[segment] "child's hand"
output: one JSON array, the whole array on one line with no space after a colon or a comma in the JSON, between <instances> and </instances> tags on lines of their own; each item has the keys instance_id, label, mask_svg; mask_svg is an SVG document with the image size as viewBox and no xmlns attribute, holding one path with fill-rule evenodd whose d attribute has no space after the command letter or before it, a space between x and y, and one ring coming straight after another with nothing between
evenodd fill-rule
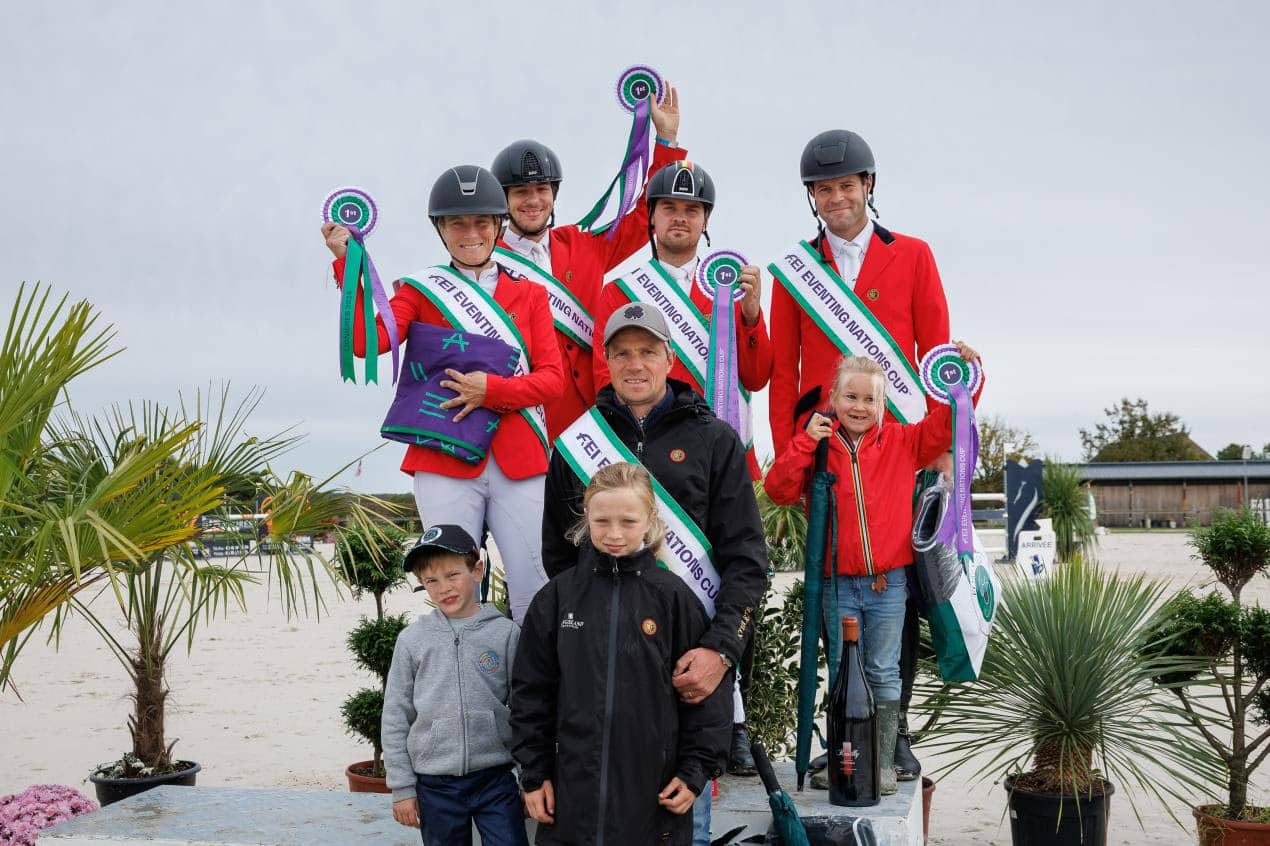
<instances>
[{"instance_id":1,"label":"child's hand","mask_svg":"<svg viewBox=\"0 0 1270 846\"><path fill-rule=\"evenodd\" d=\"M687 812L692 806L698 796L676 775L659 794L659 804L676 815L681 815Z\"/></svg>"},{"instance_id":2,"label":"child's hand","mask_svg":"<svg viewBox=\"0 0 1270 846\"><path fill-rule=\"evenodd\" d=\"M975 361L980 358L979 354L974 349L970 347L962 341L953 341L960 355L965 361Z\"/></svg>"},{"instance_id":3,"label":"child's hand","mask_svg":"<svg viewBox=\"0 0 1270 846\"><path fill-rule=\"evenodd\" d=\"M419 811L417 798L413 797L392 802L392 810L394 819L402 825L419 828Z\"/></svg>"},{"instance_id":4,"label":"child's hand","mask_svg":"<svg viewBox=\"0 0 1270 846\"><path fill-rule=\"evenodd\" d=\"M540 823L553 824L555 807L553 786L550 780L545 780L537 790L524 792L524 800L527 812L531 818Z\"/></svg>"},{"instance_id":5,"label":"child's hand","mask_svg":"<svg viewBox=\"0 0 1270 846\"><path fill-rule=\"evenodd\" d=\"M817 443L832 433L832 419L818 412L813 414L806 429L807 434Z\"/></svg>"}]
</instances>

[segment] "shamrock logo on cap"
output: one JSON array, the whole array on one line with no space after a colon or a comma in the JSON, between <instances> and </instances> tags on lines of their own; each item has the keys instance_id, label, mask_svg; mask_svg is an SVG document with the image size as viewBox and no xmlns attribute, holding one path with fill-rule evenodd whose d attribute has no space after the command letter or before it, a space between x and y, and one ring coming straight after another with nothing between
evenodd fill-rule
<instances>
[{"instance_id":1,"label":"shamrock logo on cap","mask_svg":"<svg viewBox=\"0 0 1270 846\"><path fill-rule=\"evenodd\" d=\"M641 306L635 305L627 308L623 313L624 318L629 319L638 319L644 317L644 312Z\"/></svg>"}]
</instances>

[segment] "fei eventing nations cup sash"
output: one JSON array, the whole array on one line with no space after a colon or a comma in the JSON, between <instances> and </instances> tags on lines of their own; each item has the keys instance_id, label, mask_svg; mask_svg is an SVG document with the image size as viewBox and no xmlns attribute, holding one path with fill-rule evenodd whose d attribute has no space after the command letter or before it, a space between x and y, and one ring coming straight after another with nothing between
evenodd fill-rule
<instances>
[{"instance_id":1,"label":"fei eventing nations cup sash","mask_svg":"<svg viewBox=\"0 0 1270 846\"><path fill-rule=\"evenodd\" d=\"M713 558L712 546L694 521L654 477L650 475L659 515L667 527L667 533L658 556L659 561L687 584L702 603L708 615L713 619L716 600L721 582ZM613 431L597 408L592 407L557 438L553 447L562 454L584 485L588 485L596 472L609 464L624 462L639 464L638 460Z\"/></svg>"},{"instance_id":2,"label":"fei eventing nations cup sash","mask_svg":"<svg viewBox=\"0 0 1270 846\"><path fill-rule=\"evenodd\" d=\"M616 224L632 209L642 193L651 155L651 116L650 99L661 103L665 95L665 86L659 74L650 67L638 65L626 69L619 77L616 87L616 96L619 105L632 115L632 125L622 163L617 174L596 204L576 225L583 231L604 231L609 239L616 233ZM605 210L615 189L619 192L616 214L610 221L597 227L595 223Z\"/></svg>"},{"instance_id":3,"label":"fei eventing nations cup sash","mask_svg":"<svg viewBox=\"0 0 1270 846\"><path fill-rule=\"evenodd\" d=\"M675 354L704 392L713 384L711 376L715 345L705 317L692 301L687 291L683 291L654 258L646 265L641 265L613 282L632 301L654 306L665 316L671 335L670 342ZM736 399L738 406L739 434L747 450L752 446L752 419L749 393L736 380ZM730 301L727 308L728 324L732 323L732 311ZM729 336L735 345L735 329Z\"/></svg>"},{"instance_id":4,"label":"fei eventing nations cup sash","mask_svg":"<svg viewBox=\"0 0 1270 846\"><path fill-rule=\"evenodd\" d=\"M394 383L398 378L399 339L387 296L375 267L366 250L364 240L377 224L377 206L368 193L360 188L348 187L333 191L323 203L323 223L337 223L348 229L351 236L348 241L341 295L339 355L342 380L356 382L354 367L353 337L357 294L361 293L367 351L364 363L365 383L377 383L377 361L378 343L375 317L377 312L383 319L392 355Z\"/></svg>"},{"instance_id":5,"label":"fei eventing nations cup sash","mask_svg":"<svg viewBox=\"0 0 1270 846\"><path fill-rule=\"evenodd\" d=\"M513 376L524 376L530 372L531 364L526 344L518 329L502 307L477 284L447 266L433 266L420 275L424 281L404 276L401 281L414 287L432 302L452 326L463 331L501 340L518 352L518 361ZM519 410L545 448L548 444L545 416L541 405Z\"/></svg>"},{"instance_id":6,"label":"fei eventing nations cup sash","mask_svg":"<svg viewBox=\"0 0 1270 846\"><path fill-rule=\"evenodd\" d=\"M546 291L555 328L586 349L592 349L594 332L594 318L568 288L545 269L524 257L508 249L497 247L495 251L496 261L522 276L542 286Z\"/></svg>"},{"instance_id":7,"label":"fei eventing nations cup sash","mask_svg":"<svg viewBox=\"0 0 1270 846\"><path fill-rule=\"evenodd\" d=\"M777 280L800 305L844 355L868 357L878 362L885 372L887 407L898 421L905 424L919 421L925 414L925 397L919 377L889 333L843 280L806 241L800 241L796 246L786 251L782 258L770 264L769 269Z\"/></svg>"}]
</instances>

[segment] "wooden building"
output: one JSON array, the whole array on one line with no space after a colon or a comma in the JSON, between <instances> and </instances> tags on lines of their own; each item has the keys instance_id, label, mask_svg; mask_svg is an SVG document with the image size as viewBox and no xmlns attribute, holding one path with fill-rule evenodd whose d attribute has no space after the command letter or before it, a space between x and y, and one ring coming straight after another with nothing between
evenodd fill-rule
<instances>
[{"instance_id":1,"label":"wooden building","mask_svg":"<svg viewBox=\"0 0 1270 846\"><path fill-rule=\"evenodd\" d=\"M1209 524L1214 509L1239 507L1246 504L1270 517L1270 461L1103 462L1077 465L1085 480L1089 482L1096 502L1098 524L1110 527L1180 527Z\"/></svg>"}]
</instances>

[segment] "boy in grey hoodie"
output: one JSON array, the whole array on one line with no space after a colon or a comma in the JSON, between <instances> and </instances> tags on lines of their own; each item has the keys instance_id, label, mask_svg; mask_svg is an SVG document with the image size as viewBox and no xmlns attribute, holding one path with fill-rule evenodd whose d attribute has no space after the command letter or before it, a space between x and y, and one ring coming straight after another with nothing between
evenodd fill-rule
<instances>
[{"instance_id":1,"label":"boy in grey hoodie","mask_svg":"<svg viewBox=\"0 0 1270 846\"><path fill-rule=\"evenodd\" d=\"M480 604L475 597L485 570L474 540L459 526L440 525L429 528L405 558L404 569L413 572L437 609L416 619L397 638L385 693L381 737L394 818L404 825L419 827L426 846L467 846L474 822L484 843L493 846L527 846L523 808L510 754L509 681L520 629L491 606Z\"/></svg>"}]
</instances>

